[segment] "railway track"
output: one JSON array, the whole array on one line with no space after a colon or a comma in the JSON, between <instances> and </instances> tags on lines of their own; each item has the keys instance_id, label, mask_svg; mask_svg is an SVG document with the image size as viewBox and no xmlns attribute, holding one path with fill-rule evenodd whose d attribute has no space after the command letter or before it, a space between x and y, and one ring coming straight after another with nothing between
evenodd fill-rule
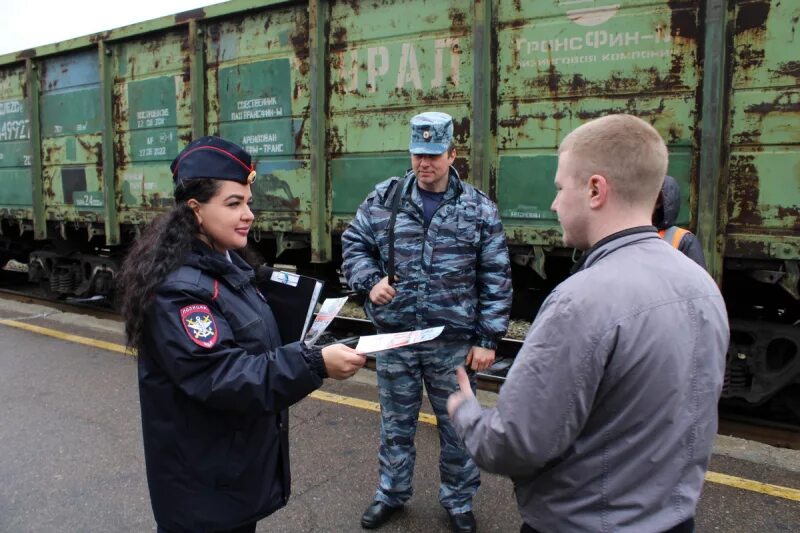
<instances>
[{"instance_id":1,"label":"railway track","mask_svg":"<svg viewBox=\"0 0 800 533\"><path fill-rule=\"evenodd\" d=\"M777 422L726 411L725 407L721 405L719 434L727 435L763 443L778 447L800 450L800 425ZM33 285L20 288L17 284L17 288L0 287L0 299L47 306L63 312L75 312L102 319L121 321L119 314L107 306L103 306L95 301L55 299L47 296L44 291ZM520 340L505 338L499 343L496 363L487 371L477 373L478 388L498 393L516 355L522 344ZM338 316L329 327L317 344L340 342L355 346L359 336L375 334L374 326L366 319ZM367 368L375 369L375 356L368 356Z\"/></svg>"},{"instance_id":2,"label":"railway track","mask_svg":"<svg viewBox=\"0 0 800 533\"><path fill-rule=\"evenodd\" d=\"M96 301L78 300L62 300L49 297L41 290L34 286L24 287L24 290L12 289L5 287L0 287L0 299L32 304L43 305L65 312L78 312L96 318L119 321L121 322L121 318L119 314L108 306L103 306Z\"/></svg>"},{"instance_id":3,"label":"railway track","mask_svg":"<svg viewBox=\"0 0 800 533\"><path fill-rule=\"evenodd\" d=\"M800 450L800 427L780 422L774 422L754 417L737 415L732 413L723 413L721 410L719 423L718 434L730 436L759 442L782 448Z\"/></svg>"}]
</instances>

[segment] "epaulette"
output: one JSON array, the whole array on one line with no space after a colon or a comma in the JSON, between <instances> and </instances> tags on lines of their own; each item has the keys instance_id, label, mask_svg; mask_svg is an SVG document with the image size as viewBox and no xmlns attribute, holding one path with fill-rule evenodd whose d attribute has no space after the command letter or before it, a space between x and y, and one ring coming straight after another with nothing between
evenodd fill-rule
<instances>
[{"instance_id":1,"label":"epaulette","mask_svg":"<svg viewBox=\"0 0 800 533\"><path fill-rule=\"evenodd\" d=\"M170 275L169 280L174 283L185 284L200 289L207 292L209 297L213 298L216 292L216 280L196 267L184 265Z\"/></svg>"}]
</instances>

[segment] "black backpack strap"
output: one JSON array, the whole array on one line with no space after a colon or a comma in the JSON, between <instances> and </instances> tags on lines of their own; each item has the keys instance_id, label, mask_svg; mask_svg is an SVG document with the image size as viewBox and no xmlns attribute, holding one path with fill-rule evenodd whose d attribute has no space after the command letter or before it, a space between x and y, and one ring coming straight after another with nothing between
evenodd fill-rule
<instances>
[{"instance_id":1,"label":"black backpack strap","mask_svg":"<svg viewBox=\"0 0 800 533\"><path fill-rule=\"evenodd\" d=\"M391 286L395 281L395 263L394 258L395 224L397 213L399 209L400 200L404 189L411 177L410 176L403 180L399 178L395 181L395 186L393 192L391 213L389 221L388 232L388 263L387 268L388 282Z\"/></svg>"}]
</instances>

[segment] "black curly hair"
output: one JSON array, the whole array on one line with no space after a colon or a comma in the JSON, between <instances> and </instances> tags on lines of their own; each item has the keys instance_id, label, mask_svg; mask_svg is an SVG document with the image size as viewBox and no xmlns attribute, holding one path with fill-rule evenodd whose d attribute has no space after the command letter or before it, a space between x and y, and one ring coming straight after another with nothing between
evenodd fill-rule
<instances>
[{"instance_id":1,"label":"black curly hair","mask_svg":"<svg viewBox=\"0 0 800 533\"><path fill-rule=\"evenodd\" d=\"M125 328L128 346L138 349L145 315L152 293L166 278L172 272L181 266L193 243L197 238L200 230L195 214L185 201L193 198L201 203L206 203L216 194L220 187L220 181L213 179L192 179L178 184L174 193L175 206L168 212L161 215L152 221L130 248L117 277L117 293L121 313L125 322Z\"/></svg>"}]
</instances>

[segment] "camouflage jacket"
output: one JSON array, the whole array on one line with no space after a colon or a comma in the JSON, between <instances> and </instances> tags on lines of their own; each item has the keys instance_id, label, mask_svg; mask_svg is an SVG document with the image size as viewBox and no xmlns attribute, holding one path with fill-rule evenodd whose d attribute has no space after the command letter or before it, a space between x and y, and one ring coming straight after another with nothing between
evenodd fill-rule
<instances>
[{"instance_id":1,"label":"camouflage jacket","mask_svg":"<svg viewBox=\"0 0 800 533\"><path fill-rule=\"evenodd\" d=\"M448 188L428 227L424 225L422 202L411 169L406 174L407 180L390 179L378 184L365 200L342 237L344 274L353 290L367 292L387 274L388 254L388 228L395 185L404 187L395 225L395 297L388 305L378 306L366 299L365 311L379 330L385 332L445 326L444 337L470 339L475 345L493 349L507 329L512 295L509 255L502 225L495 204L479 190L461 181L455 169L451 167Z\"/></svg>"}]
</instances>

